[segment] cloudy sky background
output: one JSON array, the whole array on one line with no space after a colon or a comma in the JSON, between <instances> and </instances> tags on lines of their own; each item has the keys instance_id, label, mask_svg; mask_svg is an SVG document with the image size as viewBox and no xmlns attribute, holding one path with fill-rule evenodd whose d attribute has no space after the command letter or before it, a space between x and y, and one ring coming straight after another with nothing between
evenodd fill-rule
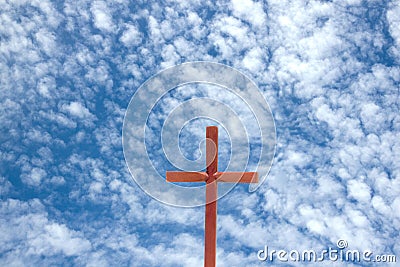
<instances>
[{"instance_id":1,"label":"cloudy sky background","mask_svg":"<svg viewBox=\"0 0 400 267\"><path fill-rule=\"evenodd\" d=\"M261 188L251 195L246 186L238 186L218 203L218 266L265 266L267 262L258 262L256 252L266 245L273 249L322 249L335 246L339 238L347 240L350 249L371 250L376 254L400 254L400 67L400 5L398 1L294 1L274 0L263 2L241 1L166 1L162 3L141 1L22 1L1 1L0 12L0 266L86 265L91 266L202 266L203 257L204 207L184 209L164 205L147 196L133 181L125 164L121 141L124 114L131 98L140 85L160 70L184 62L202 60L223 63L236 68L256 82L272 109L277 130L277 151L270 174ZM205 129L199 121L187 130L202 137ZM181 143L189 143L191 134L183 134ZM183 153L195 156L198 151L189 149Z\"/></svg>"}]
</instances>

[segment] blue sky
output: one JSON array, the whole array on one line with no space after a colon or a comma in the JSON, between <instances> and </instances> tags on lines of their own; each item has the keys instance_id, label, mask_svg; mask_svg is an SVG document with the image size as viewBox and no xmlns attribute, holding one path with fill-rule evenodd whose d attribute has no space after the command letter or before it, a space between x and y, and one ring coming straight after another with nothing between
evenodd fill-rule
<instances>
[{"instance_id":1,"label":"blue sky","mask_svg":"<svg viewBox=\"0 0 400 267\"><path fill-rule=\"evenodd\" d=\"M209 1L25 1L2 1L0 8L0 266L203 266L203 208L177 208L162 204L145 194L134 182L125 163L122 145L122 129L125 111L137 88L153 75L167 67L190 61L208 61L226 64L244 73L256 83L272 110L276 127L276 153L269 177L255 193L248 193L248 186L240 185L218 202L218 266L266 266L266 262L258 261L256 253L266 245L274 249L319 249L334 247L338 239L346 239L350 249L371 250L375 253L400 255L400 160L400 5L398 1L369 1L353 0L331 1ZM204 133L204 121L196 121L183 131L181 143L185 156L196 158L199 139ZM169 106L185 96L171 94L163 100ZM154 164L165 167L169 162L155 160ZM226 137L221 145L228 152L229 144ZM214 99L230 97L222 93L213 95ZM161 107L154 115L165 116ZM275 261L267 264L288 266ZM221 154L221 162L229 160Z\"/></svg>"}]
</instances>

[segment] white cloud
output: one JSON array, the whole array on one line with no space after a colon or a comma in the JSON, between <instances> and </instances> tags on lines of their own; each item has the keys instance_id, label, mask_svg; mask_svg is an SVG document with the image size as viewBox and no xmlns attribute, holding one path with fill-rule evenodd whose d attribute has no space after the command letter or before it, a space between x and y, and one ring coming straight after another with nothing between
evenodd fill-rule
<instances>
[{"instance_id":1,"label":"white cloud","mask_svg":"<svg viewBox=\"0 0 400 267\"><path fill-rule=\"evenodd\" d=\"M71 256L78 255L90 250L91 246L89 241L78 237L76 232L67 228L65 225L61 225L56 223L47 223L43 228L42 232L38 234L36 233L29 233L28 236L29 239L28 244L30 247L27 252L28 254L45 255L50 255L59 253L63 253L67 256Z\"/></svg>"},{"instance_id":2,"label":"white cloud","mask_svg":"<svg viewBox=\"0 0 400 267\"><path fill-rule=\"evenodd\" d=\"M0 240L3 256L0 260L3 264L11 264L26 265L39 263L43 256L46 257L65 255L63 256L77 256L87 252L91 249L91 245L89 241L83 237L82 233L69 229L66 225L57 223L48 219L48 215L44 210L44 206L39 200L35 199L25 202L11 199L1 203L0 210L1 215L0 220L1 236Z\"/></svg>"},{"instance_id":3,"label":"white cloud","mask_svg":"<svg viewBox=\"0 0 400 267\"><path fill-rule=\"evenodd\" d=\"M141 41L141 35L140 33L134 25L128 25L130 24L126 25L126 29L123 33L120 39L124 44L127 47L132 47L139 44Z\"/></svg>"},{"instance_id":4,"label":"white cloud","mask_svg":"<svg viewBox=\"0 0 400 267\"><path fill-rule=\"evenodd\" d=\"M89 118L93 116L87 108L83 106L80 102L76 102L76 101L68 104L64 104L62 107L62 110L66 111L71 115L75 117L77 117L81 119L85 118Z\"/></svg>"},{"instance_id":5,"label":"white cloud","mask_svg":"<svg viewBox=\"0 0 400 267\"><path fill-rule=\"evenodd\" d=\"M109 33L115 30L115 24L114 26L112 15L109 8L108 8L106 3L102 1L94 1L92 5L91 10L93 18L94 25L99 29L104 32Z\"/></svg>"},{"instance_id":6,"label":"white cloud","mask_svg":"<svg viewBox=\"0 0 400 267\"><path fill-rule=\"evenodd\" d=\"M40 112L39 110L39 115L43 118L48 120L51 121L57 122L60 125L64 127L70 128L74 128L77 126L75 122L63 114L59 113L55 113L52 111L46 111L46 112L41 110Z\"/></svg>"},{"instance_id":7,"label":"white cloud","mask_svg":"<svg viewBox=\"0 0 400 267\"><path fill-rule=\"evenodd\" d=\"M370 132L377 132L381 129L382 129L383 125L385 122L385 118L382 113L381 115L380 112L380 107L373 103L366 103L362 106L360 114L361 118L361 119L366 130Z\"/></svg>"},{"instance_id":8,"label":"white cloud","mask_svg":"<svg viewBox=\"0 0 400 267\"><path fill-rule=\"evenodd\" d=\"M264 65L263 61L266 59L262 52L262 50L258 47L256 47L247 52L243 60L243 66L248 69L253 73L262 73L260 72L264 70Z\"/></svg>"},{"instance_id":9,"label":"white cloud","mask_svg":"<svg viewBox=\"0 0 400 267\"><path fill-rule=\"evenodd\" d=\"M40 45L40 46L42 49L48 56L52 56L53 55L55 50L56 50L56 39L54 34L50 32L48 32L44 30L40 30L35 34L36 39Z\"/></svg>"},{"instance_id":10,"label":"white cloud","mask_svg":"<svg viewBox=\"0 0 400 267\"><path fill-rule=\"evenodd\" d=\"M233 10L234 15L242 19L251 23L254 27L258 27L260 28L264 26L265 28L266 19L266 15L263 10L263 3L261 2L254 2L250 0L232 0L232 4Z\"/></svg>"},{"instance_id":11,"label":"white cloud","mask_svg":"<svg viewBox=\"0 0 400 267\"><path fill-rule=\"evenodd\" d=\"M400 4L396 2L392 2L391 4L390 2L390 7L387 12L387 17L389 24L389 30L391 35L395 41L398 47L399 45L400 47L400 30L398 26L400 22L399 16L398 15L400 12Z\"/></svg>"},{"instance_id":12,"label":"white cloud","mask_svg":"<svg viewBox=\"0 0 400 267\"><path fill-rule=\"evenodd\" d=\"M51 93L55 92L56 84L54 77L46 76L40 80L37 87L40 94L47 98L51 98Z\"/></svg>"},{"instance_id":13,"label":"white cloud","mask_svg":"<svg viewBox=\"0 0 400 267\"><path fill-rule=\"evenodd\" d=\"M0 193L1 195L5 195L8 194L8 193L12 187L12 184L4 177L0 176ZM0 154L0 158L2 158L2 156L4 155Z\"/></svg>"},{"instance_id":14,"label":"white cloud","mask_svg":"<svg viewBox=\"0 0 400 267\"><path fill-rule=\"evenodd\" d=\"M392 214L394 214L394 216L398 219L400 217L398 213L395 211L398 211L400 207L400 197L395 197L397 198L393 201L391 206L392 210Z\"/></svg>"},{"instance_id":15,"label":"white cloud","mask_svg":"<svg viewBox=\"0 0 400 267\"><path fill-rule=\"evenodd\" d=\"M30 175L30 179L27 182L32 185L39 185L42 180L42 179L46 177L46 173L45 170L38 168L33 168Z\"/></svg>"},{"instance_id":16,"label":"white cloud","mask_svg":"<svg viewBox=\"0 0 400 267\"><path fill-rule=\"evenodd\" d=\"M390 216L390 214L392 211L390 207L390 206L387 205L384 200L381 196L374 196L371 202L374 209L378 212L384 215L385 216Z\"/></svg>"},{"instance_id":17,"label":"white cloud","mask_svg":"<svg viewBox=\"0 0 400 267\"><path fill-rule=\"evenodd\" d=\"M37 167L31 164L31 162L26 156L20 158L18 164L21 164L23 172L20 177L23 182L28 185L37 187L41 185L44 181L47 176L47 173L43 168Z\"/></svg>"},{"instance_id":18,"label":"white cloud","mask_svg":"<svg viewBox=\"0 0 400 267\"><path fill-rule=\"evenodd\" d=\"M162 64L162 67L165 68L173 66L179 63L180 57L177 53L175 48L173 45L169 44L170 45L166 45L163 49L162 54L161 54L164 61Z\"/></svg>"},{"instance_id":19,"label":"white cloud","mask_svg":"<svg viewBox=\"0 0 400 267\"><path fill-rule=\"evenodd\" d=\"M368 203L370 201L371 197L371 190L369 186L363 182L358 180L350 180L347 184L348 194L351 198L352 197L357 200L364 203Z\"/></svg>"}]
</instances>

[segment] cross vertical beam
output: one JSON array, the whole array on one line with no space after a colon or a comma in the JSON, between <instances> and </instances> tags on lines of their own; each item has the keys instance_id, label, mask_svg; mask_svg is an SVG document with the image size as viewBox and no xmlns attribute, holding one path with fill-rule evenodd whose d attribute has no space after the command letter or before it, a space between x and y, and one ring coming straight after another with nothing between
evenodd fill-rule
<instances>
[{"instance_id":1,"label":"cross vertical beam","mask_svg":"<svg viewBox=\"0 0 400 267\"><path fill-rule=\"evenodd\" d=\"M211 126L206 128L206 161L207 167L206 172L208 176L206 183L206 196L205 219L205 238L204 261L204 267L212 267L216 266L216 242L217 230L216 226L217 220L217 201L218 191L216 178L215 174L217 173L218 167L218 128L215 126Z\"/></svg>"}]
</instances>

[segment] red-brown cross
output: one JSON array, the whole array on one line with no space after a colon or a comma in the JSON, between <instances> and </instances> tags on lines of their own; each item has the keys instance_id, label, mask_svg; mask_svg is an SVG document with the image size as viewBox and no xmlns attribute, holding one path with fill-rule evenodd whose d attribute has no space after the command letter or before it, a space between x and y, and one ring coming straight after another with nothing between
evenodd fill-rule
<instances>
[{"instance_id":1,"label":"red-brown cross","mask_svg":"<svg viewBox=\"0 0 400 267\"><path fill-rule=\"evenodd\" d=\"M205 238L204 261L204 267L215 267L216 263L216 233L217 211L217 205L218 191L217 182L246 183L258 183L258 172L218 172L218 127L214 126L210 126L206 128L206 172L184 172L166 171L166 180L169 182L206 182L206 197L205 220Z\"/></svg>"}]
</instances>

